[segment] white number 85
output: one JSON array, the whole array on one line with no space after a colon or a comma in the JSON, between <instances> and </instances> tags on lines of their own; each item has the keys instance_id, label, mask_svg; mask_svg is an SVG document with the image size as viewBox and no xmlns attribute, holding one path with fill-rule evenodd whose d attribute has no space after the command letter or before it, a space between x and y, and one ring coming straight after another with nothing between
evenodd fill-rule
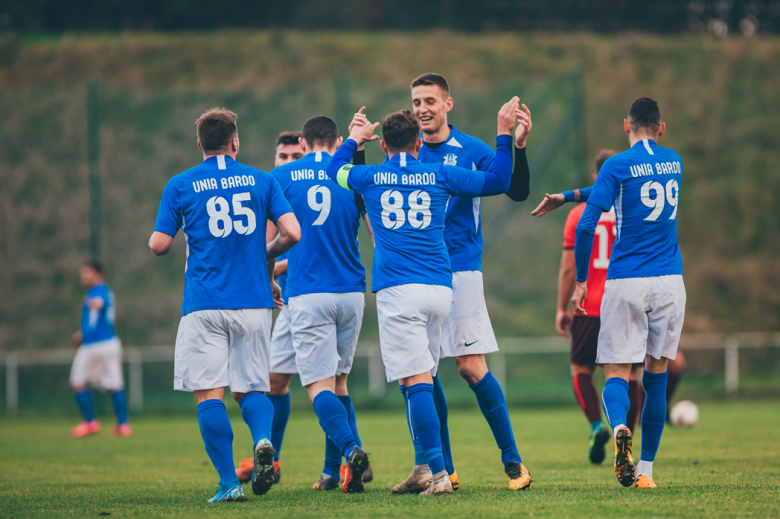
<instances>
[{"instance_id":1,"label":"white number 85","mask_svg":"<svg viewBox=\"0 0 780 519\"><path fill-rule=\"evenodd\" d=\"M649 181L642 185L640 193L641 199L644 205L653 208L652 212L643 220L647 221L656 221L662 212L667 201L674 209L669 218L671 220L676 218L679 195L679 183L675 180L670 180L666 185L665 189L660 183L653 181ZM651 199L650 194L651 190L655 192L655 197Z\"/></svg>"}]
</instances>

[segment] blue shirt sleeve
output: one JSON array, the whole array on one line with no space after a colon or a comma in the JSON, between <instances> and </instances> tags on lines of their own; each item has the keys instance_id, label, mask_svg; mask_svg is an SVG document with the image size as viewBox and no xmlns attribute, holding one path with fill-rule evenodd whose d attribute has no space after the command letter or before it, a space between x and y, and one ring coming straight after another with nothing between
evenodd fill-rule
<instances>
[{"instance_id":1,"label":"blue shirt sleeve","mask_svg":"<svg viewBox=\"0 0 780 519\"><path fill-rule=\"evenodd\" d=\"M337 183L342 187L348 189L353 190L358 193L362 193L366 186L370 166L354 165L350 162L357 148L357 143L351 139L347 139L337 150L334 154L326 170L326 173L330 179Z\"/></svg>"},{"instance_id":2,"label":"blue shirt sleeve","mask_svg":"<svg viewBox=\"0 0 780 519\"><path fill-rule=\"evenodd\" d=\"M170 179L163 192L154 229L155 232L161 232L174 238L182 224L182 216L179 206L178 193L174 185L174 179Z\"/></svg>"},{"instance_id":3,"label":"blue shirt sleeve","mask_svg":"<svg viewBox=\"0 0 780 519\"><path fill-rule=\"evenodd\" d=\"M587 280L595 230L599 220L603 212L601 208L588 202L575 231L575 248L576 278L577 282L583 282Z\"/></svg>"},{"instance_id":4,"label":"blue shirt sleeve","mask_svg":"<svg viewBox=\"0 0 780 519\"><path fill-rule=\"evenodd\" d=\"M474 171L453 166L441 166L445 172L446 184L447 189L454 194L474 197L498 195L507 191L511 183L512 165L512 158L511 151L512 137L507 135L497 136L497 152L493 161L491 171Z\"/></svg>"},{"instance_id":5,"label":"blue shirt sleeve","mask_svg":"<svg viewBox=\"0 0 780 519\"><path fill-rule=\"evenodd\" d=\"M269 176L270 184L269 202L267 208L267 213L266 218L275 223L280 216L293 211L291 206L285 197L281 187L275 177Z\"/></svg>"},{"instance_id":6,"label":"blue shirt sleeve","mask_svg":"<svg viewBox=\"0 0 780 519\"><path fill-rule=\"evenodd\" d=\"M584 199L590 204L593 204L601 208L603 212L607 212L612 208L617 197L620 186L622 181L618 173L617 163L614 157L610 157L602 166L595 183L587 194L588 198Z\"/></svg>"}]
</instances>

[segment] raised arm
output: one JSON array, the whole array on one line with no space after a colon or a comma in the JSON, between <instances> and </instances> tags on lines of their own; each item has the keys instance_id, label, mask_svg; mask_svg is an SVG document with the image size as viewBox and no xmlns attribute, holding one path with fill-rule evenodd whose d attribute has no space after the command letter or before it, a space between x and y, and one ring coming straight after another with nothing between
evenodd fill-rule
<instances>
[{"instance_id":1,"label":"raised arm","mask_svg":"<svg viewBox=\"0 0 780 519\"><path fill-rule=\"evenodd\" d=\"M516 113L519 123L515 132L515 160L509 189L506 193L508 197L514 201L520 202L527 200L530 193L530 170L526 153L526 141L532 127L531 115L530 111L524 103L522 106L523 110L517 110Z\"/></svg>"},{"instance_id":2,"label":"raised arm","mask_svg":"<svg viewBox=\"0 0 780 519\"><path fill-rule=\"evenodd\" d=\"M588 204L585 209L575 231L575 243L576 283L575 293L572 297L573 309L574 311L583 315L587 315L583 306L587 291L586 281L587 281L594 236L595 230L604 209L592 204Z\"/></svg>"}]
</instances>

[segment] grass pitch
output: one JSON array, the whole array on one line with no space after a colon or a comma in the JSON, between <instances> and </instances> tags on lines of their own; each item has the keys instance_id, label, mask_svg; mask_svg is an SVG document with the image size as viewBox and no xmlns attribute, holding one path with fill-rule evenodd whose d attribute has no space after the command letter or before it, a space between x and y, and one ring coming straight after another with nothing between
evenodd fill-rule
<instances>
[{"instance_id":1,"label":"grass pitch","mask_svg":"<svg viewBox=\"0 0 780 519\"><path fill-rule=\"evenodd\" d=\"M114 440L104 434L83 440L72 440L67 432L74 420L21 419L0 421L0 517L46 517L155 516L207 517L229 516L374 518L379 517L575 517L777 517L780 513L778 482L780 475L780 406L775 402L701 405L701 423L693 430L666 429L655 466L656 491L620 488L611 469L611 457L601 466L591 466L587 460L588 427L578 409L529 410L513 409L514 428L523 459L535 481L528 492L509 493L492 434L478 411L451 412L450 427L461 490L451 497L392 496L389 489L408 474L414 460L403 413L358 413L359 426L365 448L371 453L375 478L362 496L311 491L322 465L324 438L312 411L293 412L282 452L282 482L263 497L255 497L248 488L248 503L207 505L218 479L204 451L193 407L192 416L148 417L133 419L134 437ZM233 415L235 461L250 455L251 439L240 417ZM635 442L635 458L639 451L639 440Z\"/></svg>"}]
</instances>

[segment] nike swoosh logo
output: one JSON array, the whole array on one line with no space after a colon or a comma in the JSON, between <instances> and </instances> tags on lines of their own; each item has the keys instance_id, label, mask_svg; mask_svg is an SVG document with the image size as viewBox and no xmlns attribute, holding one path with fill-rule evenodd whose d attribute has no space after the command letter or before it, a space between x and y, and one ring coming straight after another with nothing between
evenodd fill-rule
<instances>
[{"instance_id":1,"label":"nike swoosh logo","mask_svg":"<svg viewBox=\"0 0 780 519\"><path fill-rule=\"evenodd\" d=\"M468 347L480 341L474 341L470 343L464 343L464 346L467 347Z\"/></svg>"}]
</instances>

